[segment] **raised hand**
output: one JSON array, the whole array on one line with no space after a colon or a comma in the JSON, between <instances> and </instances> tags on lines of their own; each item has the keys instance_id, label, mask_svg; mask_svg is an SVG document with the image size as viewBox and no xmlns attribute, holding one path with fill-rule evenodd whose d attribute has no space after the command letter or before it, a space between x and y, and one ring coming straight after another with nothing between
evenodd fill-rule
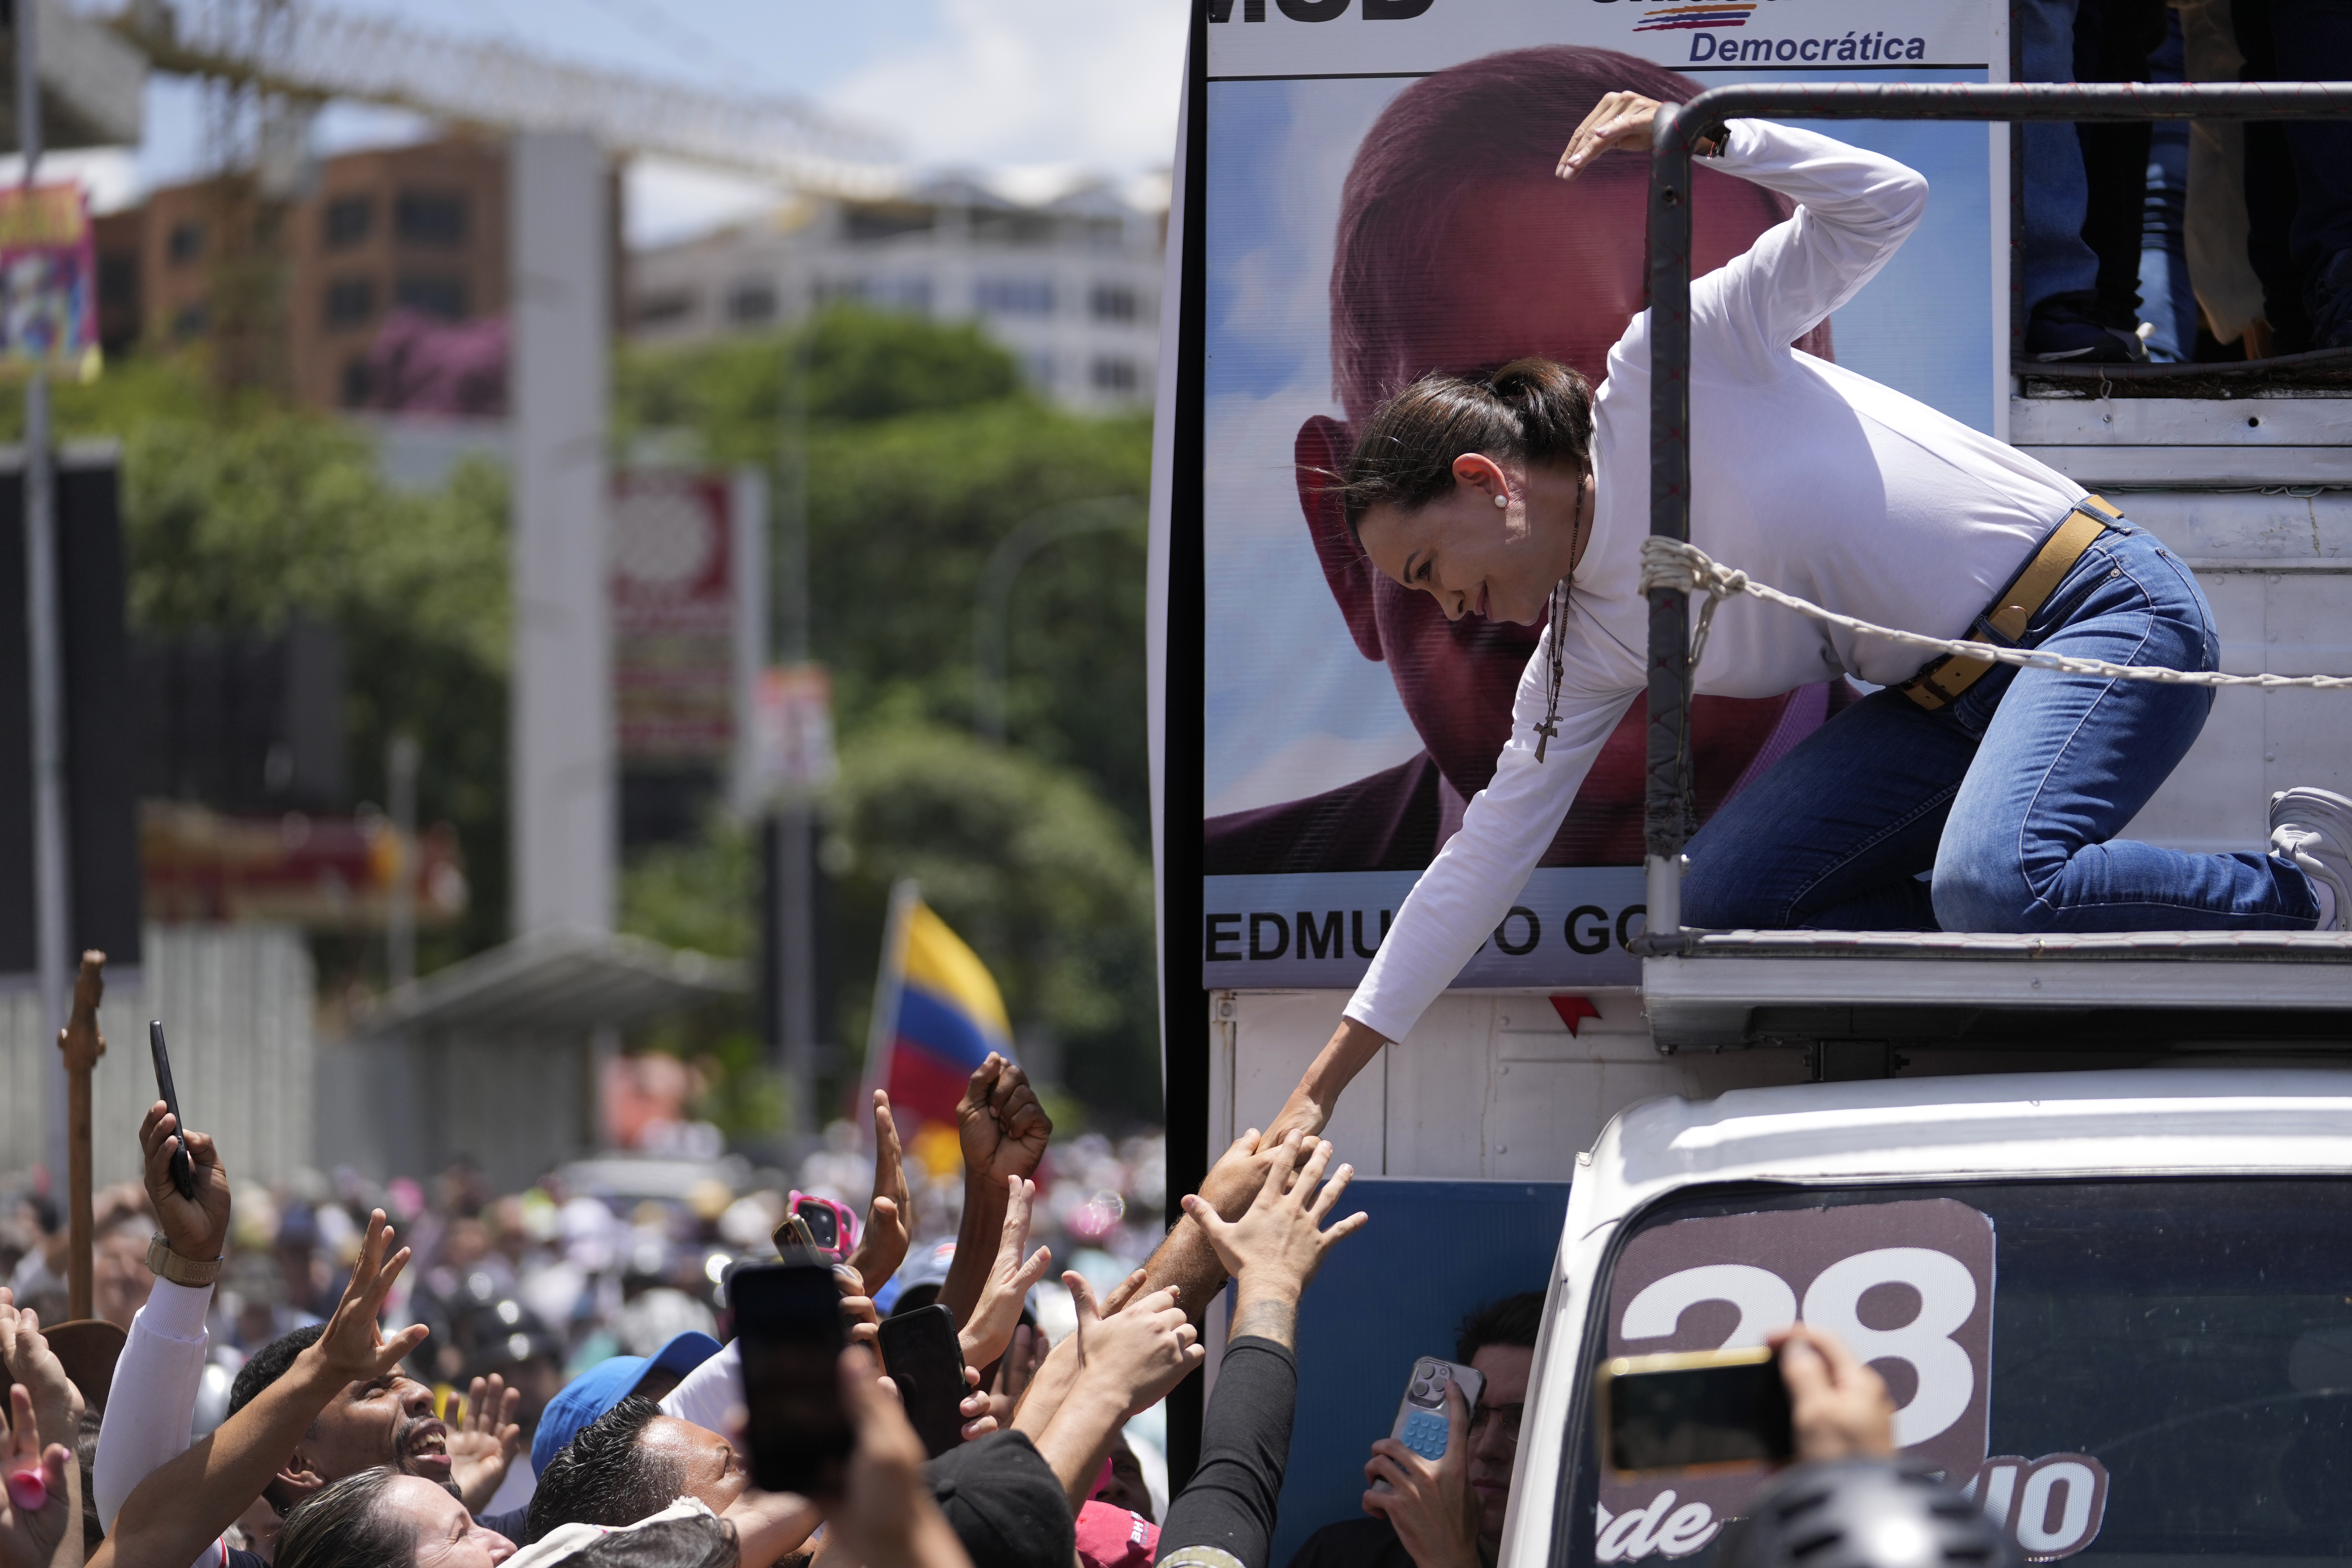
<instances>
[{"instance_id":1,"label":"raised hand","mask_svg":"<svg viewBox=\"0 0 2352 1568\"><path fill-rule=\"evenodd\" d=\"M1176 1303L1178 1293L1172 1287L1135 1299L1115 1315L1100 1316L1091 1288L1080 1274L1066 1271L1063 1277L1076 1307L1079 1381L1117 1394L1129 1417L1155 1403L1206 1358L1198 1332Z\"/></svg>"},{"instance_id":2,"label":"raised hand","mask_svg":"<svg viewBox=\"0 0 2352 1568\"><path fill-rule=\"evenodd\" d=\"M1301 1169L1297 1167L1303 1142L1295 1133L1271 1148L1265 1177L1254 1202L1235 1221L1226 1221L1197 1194L1186 1194L1181 1201L1185 1212L1202 1226L1224 1268L1248 1281L1255 1271L1259 1284L1286 1284L1293 1297L1312 1279L1329 1247L1367 1223L1370 1216L1360 1212L1323 1229L1321 1225L1352 1178L1352 1166L1342 1163L1324 1180L1334 1149L1328 1142L1315 1141Z\"/></svg>"},{"instance_id":3,"label":"raised hand","mask_svg":"<svg viewBox=\"0 0 2352 1568\"><path fill-rule=\"evenodd\" d=\"M995 1184L1013 1175L1034 1176L1047 1146L1053 1126L1022 1068L993 1051L971 1075L957 1111L961 1144L969 1176Z\"/></svg>"},{"instance_id":4,"label":"raised hand","mask_svg":"<svg viewBox=\"0 0 2352 1568\"><path fill-rule=\"evenodd\" d=\"M1468 1479L1469 1419L1459 1384L1447 1384L1448 1441L1443 1457L1432 1462L1391 1436L1376 1441L1364 1469L1367 1484L1383 1482L1388 1489L1368 1489L1361 1501L1366 1512L1389 1521L1418 1568L1483 1568L1479 1547L1484 1505Z\"/></svg>"},{"instance_id":5,"label":"raised hand","mask_svg":"<svg viewBox=\"0 0 2352 1568\"><path fill-rule=\"evenodd\" d=\"M891 1279L902 1265L909 1247L913 1202L905 1173L902 1148L886 1092L876 1090L872 1098L877 1155L873 1192L866 1221L857 1247L847 1258L864 1279L879 1284Z\"/></svg>"},{"instance_id":6,"label":"raised hand","mask_svg":"<svg viewBox=\"0 0 2352 1568\"><path fill-rule=\"evenodd\" d=\"M27 1391L40 1430L54 1435L71 1434L78 1437L84 1407L83 1397L42 1334L37 1312L14 1306L12 1291L0 1287L0 1368L5 1368L5 1377Z\"/></svg>"},{"instance_id":7,"label":"raised hand","mask_svg":"<svg viewBox=\"0 0 2352 1568\"><path fill-rule=\"evenodd\" d=\"M451 1479L460 1489L460 1499L470 1510L479 1514L496 1495L522 1444L521 1427L514 1421L521 1397L520 1389L507 1389L500 1374L473 1378L457 1418L449 1422L446 1447L451 1461Z\"/></svg>"},{"instance_id":8,"label":"raised hand","mask_svg":"<svg viewBox=\"0 0 2352 1568\"><path fill-rule=\"evenodd\" d=\"M1563 181L1574 178L1602 153L1619 149L1635 149L1646 152L1650 146L1653 123L1659 102L1629 90L1606 94L1578 127L1563 152L1555 174Z\"/></svg>"},{"instance_id":9,"label":"raised hand","mask_svg":"<svg viewBox=\"0 0 2352 1568\"><path fill-rule=\"evenodd\" d=\"M1768 1340L1778 1352L1780 1369L1790 1398L1792 1425L1799 1458L1809 1462L1859 1458L1890 1458L1895 1452L1893 1430L1895 1405L1879 1373L1859 1361L1835 1335L1800 1321L1772 1333Z\"/></svg>"},{"instance_id":10,"label":"raised hand","mask_svg":"<svg viewBox=\"0 0 2352 1568\"><path fill-rule=\"evenodd\" d=\"M82 1560L80 1520L67 1471L74 1463L72 1452L60 1442L43 1440L66 1435L48 1432L37 1419L32 1394L19 1384L9 1388L10 1427L0 1451L0 1469L9 1479L0 1490L0 1568L78 1568ZM41 1497L38 1508L20 1507L19 1498L28 1501L37 1489Z\"/></svg>"},{"instance_id":11,"label":"raised hand","mask_svg":"<svg viewBox=\"0 0 2352 1568\"><path fill-rule=\"evenodd\" d=\"M843 1402L857 1435L838 1496L824 1500L826 1519L864 1568L971 1568L970 1560L933 1500L925 1477L926 1450L891 1389L885 1386L872 1355L854 1345L844 1352L839 1367Z\"/></svg>"},{"instance_id":12,"label":"raised hand","mask_svg":"<svg viewBox=\"0 0 2352 1568\"><path fill-rule=\"evenodd\" d=\"M854 1343L863 1344L878 1352L878 1329L879 1316L859 1270L851 1264L836 1264L831 1268L836 1287L841 1293L841 1312L848 1339Z\"/></svg>"},{"instance_id":13,"label":"raised hand","mask_svg":"<svg viewBox=\"0 0 2352 1568\"><path fill-rule=\"evenodd\" d=\"M1018 1175L1006 1177L1007 1206L998 1248L975 1309L959 1333L965 1361L972 1367L986 1367L1003 1355L1015 1328L1028 1290L1042 1279L1052 1260L1050 1249L1043 1247L1025 1258L1036 1184Z\"/></svg>"},{"instance_id":14,"label":"raised hand","mask_svg":"<svg viewBox=\"0 0 2352 1568\"><path fill-rule=\"evenodd\" d=\"M160 1099L152 1104L139 1129L143 1161L142 1182L172 1252L194 1262L211 1262L225 1256L231 1207L231 1188L213 1138L201 1132L184 1132ZM184 1197L169 1176L171 1159L184 1142L191 1163L194 1197Z\"/></svg>"},{"instance_id":15,"label":"raised hand","mask_svg":"<svg viewBox=\"0 0 2352 1568\"><path fill-rule=\"evenodd\" d=\"M393 1371L429 1336L429 1328L414 1324L386 1341L379 1323L385 1298L412 1256L404 1246L388 1258L384 1257L394 1234L382 1209L376 1209L362 1228L362 1247L343 1295L318 1340L301 1354L315 1357L322 1370L342 1384L371 1381Z\"/></svg>"}]
</instances>

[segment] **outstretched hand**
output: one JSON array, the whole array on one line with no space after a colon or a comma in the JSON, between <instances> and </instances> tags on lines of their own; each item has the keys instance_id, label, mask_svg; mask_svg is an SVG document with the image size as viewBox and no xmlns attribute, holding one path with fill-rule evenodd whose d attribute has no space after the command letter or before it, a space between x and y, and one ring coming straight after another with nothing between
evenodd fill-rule
<instances>
[{"instance_id":1,"label":"outstretched hand","mask_svg":"<svg viewBox=\"0 0 2352 1568\"><path fill-rule=\"evenodd\" d=\"M1013 1175L1033 1177L1044 1155L1053 1127L1023 1068L993 1051L971 1075L957 1112L960 1142L969 1177L996 1184Z\"/></svg>"},{"instance_id":2,"label":"outstretched hand","mask_svg":"<svg viewBox=\"0 0 2352 1568\"><path fill-rule=\"evenodd\" d=\"M988 1367L1005 1352L1029 1289L1042 1279L1053 1258L1049 1248L1041 1247L1025 1258L1036 1184L1019 1176L1006 1177L1008 1203L999 1247L976 1308L960 1332L965 1362L972 1367Z\"/></svg>"},{"instance_id":3,"label":"outstretched hand","mask_svg":"<svg viewBox=\"0 0 2352 1568\"><path fill-rule=\"evenodd\" d=\"M140 1126L143 1185L172 1251L194 1262L211 1262L225 1256L231 1206L231 1188L213 1138L204 1133L184 1131L160 1099L152 1104ZM194 1197L183 1196L170 1176L171 1158L184 1145L190 1159Z\"/></svg>"},{"instance_id":4,"label":"outstretched hand","mask_svg":"<svg viewBox=\"0 0 2352 1568\"><path fill-rule=\"evenodd\" d=\"M866 1224L856 1247L845 1260L858 1270L861 1279L878 1287L895 1275L908 1253L913 1201L904 1170L903 1151L886 1091L875 1090L872 1108L877 1155L872 1195Z\"/></svg>"},{"instance_id":5,"label":"outstretched hand","mask_svg":"<svg viewBox=\"0 0 2352 1568\"><path fill-rule=\"evenodd\" d=\"M362 1230L362 1250L342 1297L319 1339L301 1354L315 1357L322 1372L341 1383L367 1382L389 1373L428 1337L430 1330L425 1325L411 1325L388 1340L383 1335L379 1321L385 1299L412 1256L404 1246L388 1258L384 1257L394 1234L383 1210L373 1210Z\"/></svg>"},{"instance_id":6,"label":"outstretched hand","mask_svg":"<svg viewBox=\"0 0 2352 1568\"><path fill-rule=\"evenodd\" d=\"M1302 1142L1295 1132L1273 1147L1256 1199L1235 1221L1226 1221L1196 1194L1182 1198L1183 1210L1203 1228L1222 1264L1249 1287L1285 1291L1293 1298L1312 1279L1328 1248L1369 1222L1369 1215L1360 1212L1324 1228L1322 1224L1353 1177L1352 1166L1342 1163L1324 1180L1334 1149L1328 1142L1316 1140L1298 1168Z\"/></svg>"},{"instance_id":7,"label":"outstretched hand","mask_svg":"<svg viewBox=\"0 0 2352 1568\"><path fill-rule=\"evenodd\" d=\"M486 1509L501 1486L522 1444L521 1429L516 1419L521 1396L520 1389L507 1388L500 1374L472 1379L459 1418L449 1423L446 1447L451 1461L451 1479L459 1488L461 1500L476 1514Z\"/></svg>"},{"instance_id":8,"label":"outstretched hand","mask_svg":"<svg viewBox=\"0 0 2352 1568\"><path fill-rule=\"evenodd\" d=\"M1206 1359L1196 1330L1177 1303L1178 1291L1171 1287L1134 1299L1115 1314L1101 1315L1090 1286L1081 1274L1066 1271L1063 1281L1072 1294L1076 1312L1078 1379L1116 1394L1129 1417L1157 1402Z\"/></svg>"},{"instance_id":9,"label":"outstretched hand","mask_svg":"<svg viewBox=\"0 0 2352 1568\"><path fill-rule=\"evenodd\" d=\"M1603 153L1615 150L1649 150L1658 101L1630 91L1617 91L1604 96L1574 132L1560 158L1555 174L1562 180L1573 179Z\"/></svg>"}]
</instances>

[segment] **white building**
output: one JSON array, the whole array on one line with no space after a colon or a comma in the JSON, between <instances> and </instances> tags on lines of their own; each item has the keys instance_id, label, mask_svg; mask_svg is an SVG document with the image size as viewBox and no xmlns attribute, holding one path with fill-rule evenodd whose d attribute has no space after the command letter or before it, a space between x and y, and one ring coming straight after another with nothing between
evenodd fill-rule
<instances>
[{"instance_id":1,"label":"white building","mask_svg":"<svg viewBox=\"0 0 2352 1568\"><path fill-rule=\"evenodd\" d=\"M946 321L976 319L1017 358L1031 386L1071 407L1105 412L1146 403L1154 384L1166 205L1093 184L1038 204L1016 201L966 178L945 178L919 186L900 199L874 203L798 201L761 220L631 256L627 331L639 342L680 344L731 332L771 329L816 305L848 299Z\"/></svg>"}]
</instances>

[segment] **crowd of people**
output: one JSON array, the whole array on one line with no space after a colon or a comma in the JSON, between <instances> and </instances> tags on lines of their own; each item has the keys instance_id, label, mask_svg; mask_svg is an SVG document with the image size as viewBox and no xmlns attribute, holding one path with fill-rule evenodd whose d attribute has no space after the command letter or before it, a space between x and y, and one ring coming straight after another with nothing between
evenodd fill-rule
<instances>
[{"instance_id":1,"label":"crowd of people","mask_svg":"<svg viewBox=\"0 0 2352 1568\"><path fill-rule=\"evenodd\" d=\"M1268 1568L1295 1410L1299 1298L1330 1250L1368 1222L1341 1205L1353 1172L1318 1138L1247 1134L1228 1149L1139 1266L1100 1284L1035 1243L1054 1216L1037 1181L1052 1124L1020 1068L993 1057L969 1082L955 1129L963 1188L952 1245L913 1247L922 1208L885 1096L875 1096L870 1189L815 1250L788 1220L776 1246L830 1269L801 1277L837 1299L844 1342L834 1394L854 1435L845 1462L808 1497L753 1486L740 1340L731 1335L727 1285L755 1249L714 1270L707 1300L661 1268L604 1320L562 1314L560 1330L514 1295L568 1258L587 1298L600 1272L576 1253L580 1221L553 1230L453 1194L401 1226L376 1205L330 1245L337 1273L288 1242L269 1254L280 1289L224 1302L245 1195L214 1141L154 1104L140 1127L147 1282L109 1377L70 1373L41 1332L41 1310L0 1290L0 1358L10 1384L0 1568L536 1568L544 1563L848 1568ZM1319 1531L1295 1561L1303 1568L1486 1568L1499 1544L1543 1305L1536 1293L1488 1303L1466 1321L1455 1353L1485 1376L1473 1410L1454 1391L1443 1458L1382 1438L1365 1463L1367 1520ZM877 1355L886 1316L944 1309L967 1370L960 1431L926 1447ZM1822 1458L1891 1453L1885 1386L1832 1343L1790 1371L1800 1431ZM1206 1359L1200 1319L1231 1279L1227 1335L1192 1475L1160 1507L1127 1432ZM242 1349L218 1416L205 1415L215 1333ZM698 1205L718 1239L750 1221L733 1199ZM1062 1332L1040 1314L1038 1288L1055 1273L1068 1306ZM1097 1188L1066 1214L1092 1206L1091 1243L1120 1228ZM601 1333L615 1349L572 1373L565 1357ZM637 1308L658 1290L705 1311L685 1327L683 1310Z\"/></svg>"}]
</instances>

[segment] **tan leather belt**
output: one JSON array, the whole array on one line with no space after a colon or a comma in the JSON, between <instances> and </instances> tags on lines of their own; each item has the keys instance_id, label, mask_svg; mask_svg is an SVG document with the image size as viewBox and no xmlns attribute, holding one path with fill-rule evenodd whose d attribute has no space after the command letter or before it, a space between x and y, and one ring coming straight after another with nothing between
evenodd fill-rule
<instances>
[{"instance_id":1,"label":"tan leather belt","mask_svg":"<svg viewBox=\"0 0 2352 1568\"><path fill-rule=\"evenodd\" d=\"M2022 637L2031 621L2094 541L2124 514L2099 496L2090 495L2078 504L1993 601L1993 607L1969 627L1970 638L2014 645ZM1952 702L1995 666L1994 661L1946 654L1923 666L1912 679L1896 688L1923 708L1936 710Z\"/></svg>"}]
</instances>

